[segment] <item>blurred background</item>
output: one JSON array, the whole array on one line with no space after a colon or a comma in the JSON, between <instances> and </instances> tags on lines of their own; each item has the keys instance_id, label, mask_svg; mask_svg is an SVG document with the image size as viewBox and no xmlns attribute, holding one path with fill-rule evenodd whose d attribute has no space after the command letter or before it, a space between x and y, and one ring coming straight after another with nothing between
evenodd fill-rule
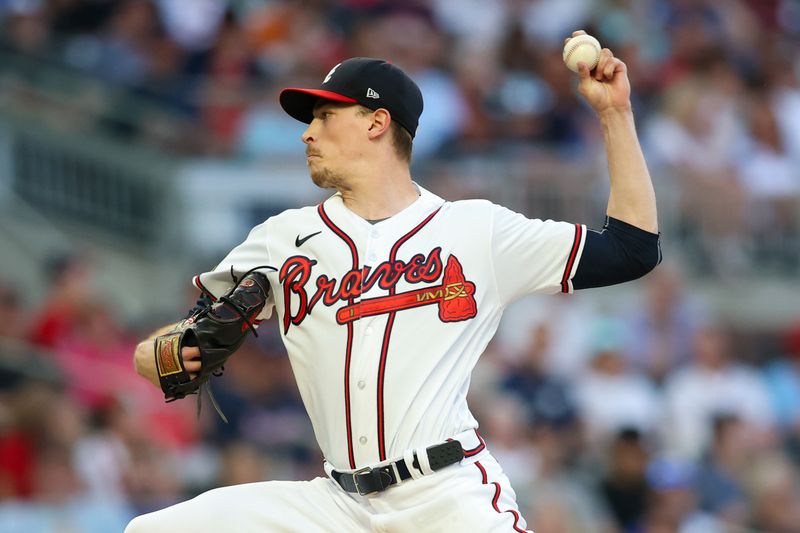
<instances>
[{"instance_id":1,"label":"blurred background","mask_svg":"<svg viewBox=\"0 0 800 533\"><path fill-rule=\"evenodd\" d=\"M418 81L426 102L414 150L413 175L420 184L449 199L485 197L533 217L602 225L607 191L605 160L598 123L576 94L576 80L560 61L563 38L584 28L628 64L639 131L657 190L665 263L647 278L628 285L572 295L528 298L509 309L498 334L475 370L470 401L489 446L511 478L521 510L536 533L631 532L800 532L800 2L794 0L432 0L384 2L377 0L0 0L0 532L120 532L130 517L175 503L215 486L269 479L304 479L321 474L321 459L274 324L267 323L236 355L213 387L231 424L221 423L207 404L198 421L193 399L164 405L161 392L135 375L130 361L134 344L157 327L181 317L196 299L190 276L210 268L257 223L284 209L318 202L330 193L314 189L306 173L300 125L276 105L282 86L317 85L335 63L354 55L388 58Z\"/></svg>"}]
</instances>

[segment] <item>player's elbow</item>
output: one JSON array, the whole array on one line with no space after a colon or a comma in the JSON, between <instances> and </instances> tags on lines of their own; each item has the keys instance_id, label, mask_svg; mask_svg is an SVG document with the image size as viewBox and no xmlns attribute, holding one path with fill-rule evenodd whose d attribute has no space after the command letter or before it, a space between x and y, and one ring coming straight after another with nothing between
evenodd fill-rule
<instances>
[{"instance_id":1,"label":"player's elbow","mask_svg":"<svg viewBox=\"0 0 800 533\"><path fill-rule=\"evenodd\" d=\"M662 253L660 239L633 248L633 250L628 250L629 254L628 256L630 265L631 280L640 278L652 271L662 260Z\"/></svg>"}]
</instances>

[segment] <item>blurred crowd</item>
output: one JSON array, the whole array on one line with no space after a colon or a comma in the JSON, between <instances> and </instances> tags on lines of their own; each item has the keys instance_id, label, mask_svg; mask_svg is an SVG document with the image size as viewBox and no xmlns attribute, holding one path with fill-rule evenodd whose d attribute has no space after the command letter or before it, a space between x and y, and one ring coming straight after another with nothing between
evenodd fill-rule
<instances>
[{"instance_id":1,"label":"blurred crowd","mask_svg":"<svg viewBox=\"0 0 800 533\"><path fill-rule=\"evenodd\" d=\"M524 515L536 533L686 533L747 532L792 533L800 531L800 324L776 331L734 329L716 319L705 302L686 290L681 269L667 263L638 283L637 297L609 311L579 295L529 298L512 307L474 373L469 402L489 447L511 479ZM131 364L134 344L161 323L124 324L116 315L115 305L94 286L95 268L88 257L75 254L53 258L45 268L49 285L45 301L26 302L9 283L0 283L0 531L12 533L71 531L93 533L121 531L130 517L181 501L212 487L271 479L306 479L323 474L322 461L275 324L267 321L230 360L222 377L214 380L215 397L230 423L221 422L206 398L198 417L195 398L165 404L160 390L136 375Z\"/></svg>"},{"instance_id":2,"label":"blurred crowd","mask_svg":"<svg viewBox=\"0 0 800 533\"><path fill-rule=\"evenodd\" d=\"M640 132L658 188L675 192L679 215L671 232L684 241L699 272L736 273L754 259L759 269L785 273L800 269L800 121L800 6L796 0L463 0L259 0L11 0L0 3L0 50L45 68L78 73L120 90L113 92L74 89L80 113L60 115L47 98L68 82L53 77L44 97L11 83L11 101L47 109L51 119L61 116L61 128L102 128L106 133L157 145L180 154L253 160L300 153L302 125L285 115L277 106L277 93L281 87L319 83L333 64L352 55L385 57L407 70L418 82L427 100L414 150L418 177L434 182L445 177L425 174L425 162L485 156L531 168L531 181L546 158L581 160L601 151L601 135L588 109L576 95L574 77L561 63L562 40L578 27L595 35L628 63ZM4 79L37 83L41 76L21 68ZM539 150L533 159L524 159L531 149Z\"/></svg>"},{"instance_id":3,"label":"blurred crowd","mask_svg":"<svg viewBox=\"0 0 800 533\"><path fill-rule=\"evenodd\" d=\"M544 167L596 153L603 145L593 117L576 95L573 75L560 63L563 38L580 27L595 35L629 64L637 120L657 188L674 190L681 215L675 228L689 246L693 263L713 272L732 269L756 255L764 268L796 272L800 261L800 4L795 0L438 0L391 2L376 0L221 1L217 0L9 0L0 3L0 53L97 79L121 92L84 94L95 120L68 120L69 128L99 129L123 139L146 142L183 155L255 159L299 154L301 126L277 108L277 91L284 86L318 84L333 64L350 55L386 57L410 72L422 88L427 103L414 149L416 167L482 156ZM800 326L746 331L721 322L703 300L684 288L686 270L667 263L637 284L637 299L615 309L598 308L581 295L526 300L511 310L475 372L470 402L488 444L509 475L528 523L537 533L800 532ZM180 501L215 486L269 479L303 479L322 474L321 459L274 324L264 323L258 338L246 342L214 385L216 397L230 424L221 423L206 400L198 418L193 398L165 405L160 391L134 374L130 359L136 342L162 323L122 321L107 295L97 293L90 257L55 256L42 271L50 286L43 301L26 301L9 280L0 280L0 532L121 531L129 517ZM0 104L48 104L32 91L7 92L9 79L28 76L31 86L41 80L23 70L13 72L0 61ZM459 175L430 175L431 189L446 189ZM194 303L188 294L184 307L176 306L175 319ZM467 194L472 182L461 180L458 189Z\"/></svg>"}]
</instances>

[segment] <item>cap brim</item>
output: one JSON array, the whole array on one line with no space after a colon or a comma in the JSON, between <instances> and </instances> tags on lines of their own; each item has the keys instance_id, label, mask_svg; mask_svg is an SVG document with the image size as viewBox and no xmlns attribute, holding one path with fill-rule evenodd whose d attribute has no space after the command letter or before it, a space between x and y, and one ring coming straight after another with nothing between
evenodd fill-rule
<instances>
[{"instance_id":1,"label":"cap brim","mask_svg":"<svg viewBox=\"0 0 800 533\"><path fill-rule=\"evenodd\" d=\"M310 123L313 119L313 110L316 103L319 99L323 99L338 102L349 103L356 104L357 100L334 92L319 89L287 88L281 91L279 98L280 103L282 107L289 115L298 120L305 123Z\"/></svg>"}]
</instances>

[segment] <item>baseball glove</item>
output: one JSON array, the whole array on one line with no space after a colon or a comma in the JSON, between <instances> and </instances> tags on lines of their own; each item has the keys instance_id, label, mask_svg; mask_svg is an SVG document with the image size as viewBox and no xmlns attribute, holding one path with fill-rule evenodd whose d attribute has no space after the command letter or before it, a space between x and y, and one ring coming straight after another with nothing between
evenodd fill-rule
<instances>
[{"instance_id":1,"label":"baseball glove","mask_svg":"<svg viewBox=\"0 0 800 533\"><path fill-rule=\"evenodd\" d=\"M198 414L200 409L200 391L205 385L213 405L222 418L227 422L207 385L211 377L221 375L226 361L243 343L249 330L257 337L253 323L264 308L269 292L269 285L266 275L255 270L271 267L258 267L249 271L238 280L234 277L235 285L228 293L206 307L195 308L190 316L177 324L173 330L155 338L155 356L160 385L168 403L191 394L198 394ZM200 352L201 370L193 379L185 367L181 351L183 347L198 347Z\"/></svg>"}]
</instances>

